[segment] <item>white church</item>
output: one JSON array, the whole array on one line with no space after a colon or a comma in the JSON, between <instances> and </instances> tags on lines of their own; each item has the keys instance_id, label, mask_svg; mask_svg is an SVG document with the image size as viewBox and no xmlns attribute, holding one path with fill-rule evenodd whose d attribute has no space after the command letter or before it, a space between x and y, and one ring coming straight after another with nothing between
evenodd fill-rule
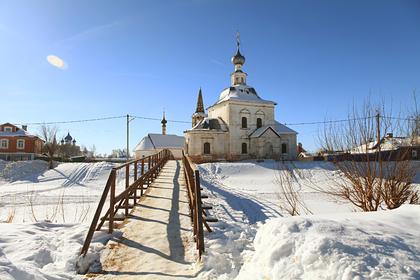
<instances>
[{"instance_id":1,"label":"white church","mask_svg":"<svg viewBox=\"0 0 420 280\"><path fill-rule=\"evenodd\" d=\"M207 115L204 109L201 88L199 92L196 111L192 117L192 128L184 132L185 138L185 153L197 162L224 160L259 159L277 159L292 160L296 158L297 150L297 132L280 123L275 120L275 102L262 99L257 93L255 89L247 84L247 75L242 69L246 59L240 52L240 43L238 39L236 54L231 58L234 65L234 71L231 75L231 85L223 90L215 104L207 108Z\"/></svg>"}]
</instances>

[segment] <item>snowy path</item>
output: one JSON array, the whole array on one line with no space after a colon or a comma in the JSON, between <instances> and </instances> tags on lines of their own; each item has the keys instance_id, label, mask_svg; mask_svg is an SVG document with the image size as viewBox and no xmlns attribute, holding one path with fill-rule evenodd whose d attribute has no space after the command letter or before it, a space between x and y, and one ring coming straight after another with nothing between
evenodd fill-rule
<instances>
[{"instance_id":1,"label":"snowy path","mask_svg":"<svg viewBox=\"0 0 420 280\"><path fill-rule=\"evenodd\" d=\"M195 244L192 238L187 196L183 174L182 162L173 160L167 163L160 174L141 201L139 206L134 209L128 221L122 229L123 235L121 239L110 241L102 257L102 269L105 274L95 279L178 279L195 278L196 274L195 263Z\"/></svg>"}]
</instances>

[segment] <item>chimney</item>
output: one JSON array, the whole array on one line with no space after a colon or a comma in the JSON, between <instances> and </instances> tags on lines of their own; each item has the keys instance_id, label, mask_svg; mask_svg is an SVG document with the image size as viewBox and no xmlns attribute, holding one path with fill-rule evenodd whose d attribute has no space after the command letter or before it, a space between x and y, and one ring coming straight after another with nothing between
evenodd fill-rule
<instances>
[{"instance_id":1,"label":"chimney","mask_svg":"<svg viewBox=\"0 0 420 280\"><path fill-rule=\"evenodd\" d=\"M22 125L22 129L25 131L27 131L27 125Z\"/></svg>"}]
</instances>

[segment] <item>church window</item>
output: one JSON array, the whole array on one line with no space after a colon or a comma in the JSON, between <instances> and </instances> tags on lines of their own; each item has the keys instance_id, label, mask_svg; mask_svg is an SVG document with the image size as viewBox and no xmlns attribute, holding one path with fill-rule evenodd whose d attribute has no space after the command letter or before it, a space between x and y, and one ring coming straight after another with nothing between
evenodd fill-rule
<instances>
[{"instance_id":1,"label":"church window","mask_svg":"<svg viewBox=\"0 0 420 280\"><path fill-rule=\"evenodd\" d=\"M247 144L246 143L242 143L242 154L247 154Z\"/></svg>"},{"instance_id":2,"label":"church window","mask_svg":"<svg viewBox=\"0 0 420 280\"><path fill-rule=\"evenodd\" d=\"M287 153L287 144L283 143L282 146L282 152L283 154Z\"/></svg>"},{"instance_id":3,"label":"church window","mask_svg":"<svg viewBox=\"0 0 420 280\"><path fill-rule=\"evenodd\" d=\"M247 118L246 117L242 117L242 128L247 128Z\"/></svg>"},{"instance_id":4,"label":"church window","mask_svg":"<svg viewBox=\"0 0 420 280\"><path fill-rule=\"evenodd\" d=\"M262 126L262 119L261 118L257 118L257 128L263 127Z\"/></svg>"},{"instance_id":5,"label":"church window","mask_svg":"<svg viewBox=\"0 0 420 280\"><path fill-rule=\"evenodd\" d=\"M206 142L205 144L204 142L204 154L210 154L210 143Z\"/></svg>"}]
</instances>

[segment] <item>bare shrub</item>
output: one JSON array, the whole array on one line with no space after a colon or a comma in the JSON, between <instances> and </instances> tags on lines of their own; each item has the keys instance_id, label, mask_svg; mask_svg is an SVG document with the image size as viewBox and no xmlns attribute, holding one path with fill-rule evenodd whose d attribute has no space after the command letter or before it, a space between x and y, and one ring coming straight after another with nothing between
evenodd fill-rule
<instances>
[{"instance_id":1,"label":"bare shrub","mask_svg":"<svg viewBox=\"0 0 420 280\"><path fill-rule=\"evenodd\" d=\"M394 146L400 144L409 138L395 138L392 133L398 133L404 136L409 136L410 122L403 123L387 115L384 105L375 107L367 101L360 112L354 108L349 115L347 123L336 124L332 123L325 126L320 138L324 150L328 153L335 153L335 164L341 173L342 177L330 178L333 183L329 188L318 188L318 190L348 201L358 208L364 211L375 211L383 207L394 209L407 202L414 202L418 195L412 183L416 172L408 157L409 150L401 151L396 150ZM382 146L386 147L386 152L382 151Z\"/></svg>"},{"instance_id":2,"label":"bare shrub","mask_svg":"<svg viewBox=\"0 0 420 280\"><path fill-rule=\"evenodd\" d=\"M279 207L283 210L287 212L292 216L301 215L302 213L309 214L307 213L313 214L306 206L302 198L299 193L301 186L299 182L287 163L279 163L279 167L277 171L275 179L277 184L279 187L279 191L277 195L280 201ZM296 184L300 188L298 189L294 188Z\"/></svg>"}]
</instances>

